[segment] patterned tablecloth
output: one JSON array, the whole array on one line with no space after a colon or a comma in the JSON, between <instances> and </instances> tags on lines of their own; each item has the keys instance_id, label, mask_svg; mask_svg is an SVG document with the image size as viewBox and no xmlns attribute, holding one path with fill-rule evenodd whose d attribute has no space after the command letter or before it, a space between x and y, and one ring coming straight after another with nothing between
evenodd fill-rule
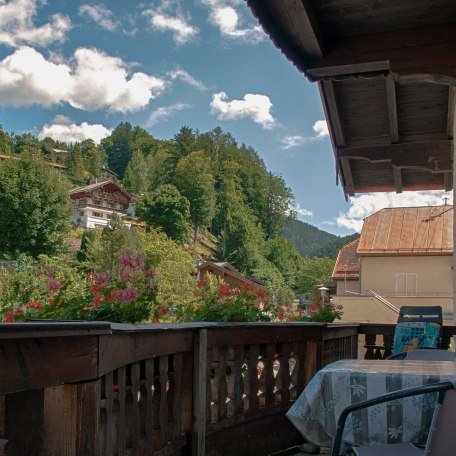
<instances>
[{"instance_id":1,"label":"patterned tablecloth","mask_svg":"<svg viewBox=\"0 0 456 456\"><path fill-rule=\"evenodd\" d=\"M451 361L386 361L344 360L330 364L316 374L287 413L288 418L304 437L308 441L321 446L330 446L336 431L336 422L343 409L349 405L361 402L393 391L447 380L454 381L456 377L456 364ZM432 417L436 394L427 394L379 405L355 412L347 420L344 435L344 440L351 443L360 444L414 442L425 442Z\"/></svg>"}]
</instances>

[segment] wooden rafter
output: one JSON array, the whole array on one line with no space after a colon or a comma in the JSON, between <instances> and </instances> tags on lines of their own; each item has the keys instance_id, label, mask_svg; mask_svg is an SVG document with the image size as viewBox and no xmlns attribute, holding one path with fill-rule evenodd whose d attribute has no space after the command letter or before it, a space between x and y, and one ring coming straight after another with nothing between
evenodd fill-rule
<instances>
[{"instance_id":1,"label":"wooden rafter","mask_svg":"<svg viewBox=\"0 0 456 456\"><path fill-rule=\"evenodd\" d=\"M396 189L396 193L402 193L403 189L402 175L402 171L401 168L394 166L393 165L394 179Z\"/></svg>"},{"instance_id":2,"label":"wooden rafter","mask_svg":"<svg viewBox=\"0 0 456 456\"><path fill-rule=\"evenodd\" d=\"M294 0L290 5L285 6L284 1L280 0L283 6L286 11L290 21L295 28L298 37L303 48L310 58L321 58L323 55L323 49L322 42L317 23L312 7L309 0Z\"/></svg>"},{"instance_id":3,"label":"wooden rafter","mask_svg":"<svg viewBox=\"0 0 456 456\"><path fill-rule=\"evenodd\" d=\"M449 172L444 174L444 187L445 191L451 191L453 188L453 173Z\"/></svg>"},{"instance_id":4,"label":"wooden rafter","mask_svg":"<svg viewBox=\"0 0 456 456\"><path fill-rule=\"evenodd\" d=\"M378 61L376 62L366 62L358 64L350 64L325 67L320 67L310 70L309 69L309 74L313 80L325 78L330 78L338 76L350 76L362 74L385 72L389 71L390 65L388 61Z\"/></svg>"},{"instance_id":5,"label":"wooden rafter","mask_svg":"<svg viewBox=\"0 0 456 456\"><path fill-rule=\"evenodd\" d=\"M345 183L344 187L346 192L349 196L353 196L355 192L355 186L352 172L350 162L351 161L347 158L340 158L340 163Z\"/></svg>"},{"instance_id":6,"label":"wooden rafter","mask_svg":"<svg viewBox=\"0 0 456 456\"><path fill-rule=\"evenodd\" d=\"M439 141L432 141L396 144L377 146L363 146L338 149L338 159L345 158L352 160L367 160L373 163L380 162L391 163L392 165L404 168L411 168L424 169L436 173L452 172L452 150L453 146L452 141L445 140ZM432 150L432 155L428 152Z\"/></svg>"},{"instance_id":7,"label":"wooden rafter","mask_svg":"<svg viewBox=\"0 0 456 456\"><path fill-rule=\"evenodd\" d=\"M453 139L454 133L455 110L456 104L456 100L455 87L450 86L449 88L448 107L447 130L447 135L448 139Z\"/></svg>"},{"instance_id":8,"label":"wooden rafter","mask_svg":"<svg viewBox=\"0 0 456 456\"><path fill-rule=\"evenodd\" d=\"M395 82L391 74L386 77L386 88L388 111L389 121L391 141L393 143L399 143L398 121L397 114L396 97L396 93Z\"/></svg>"},{"instance_id":9,"label":"wooden rafter","mask_svg":"<svg viewBox=\"0 0 456 456\"><path fill-rule=\"evenodd\" d=\"M335 142L336 147L345 147L345 138L341 122L341 117L340 115L333 83L331 80L326 80L322 82L323 92L327 106L328 110L329 118L334 136Z\"/></svg>"}]
</instances>

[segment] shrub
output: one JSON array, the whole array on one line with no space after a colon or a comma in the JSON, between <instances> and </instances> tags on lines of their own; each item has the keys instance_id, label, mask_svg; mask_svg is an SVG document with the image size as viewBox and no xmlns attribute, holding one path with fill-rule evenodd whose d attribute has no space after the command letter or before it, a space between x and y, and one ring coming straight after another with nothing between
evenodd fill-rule
<instances>
[{"instance_id":1,"label":"shrub","mask_svg":"<svg viewBox=\"0 0 456 456\"><path fill-rule=\"evenodd\" d=\"M222 281L218 281L215 277L208 275L206 279L201 279L198 283L197 298L193 304L188 306L184 319L188 321L234 322L248 322L271 321L272 311L268 303L267 294L262 290L255 291L253 287L247 286L243 286L239 288L230 286Z\"/></svg>"}]
</instances>

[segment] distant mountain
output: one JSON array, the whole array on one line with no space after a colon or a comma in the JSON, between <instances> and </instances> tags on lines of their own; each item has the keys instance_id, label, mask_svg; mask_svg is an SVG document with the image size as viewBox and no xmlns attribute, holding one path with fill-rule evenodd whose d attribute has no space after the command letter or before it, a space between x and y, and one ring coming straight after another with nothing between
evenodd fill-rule
<instances>
[{"instance_id":1,"label":"distant mountain","mask_svg":"<svg viewBox=\"0 0 456 456\"><path fill-rule=\"evenodd\" d=\"M312 225L298 220L292 220L287 223L283 229L283 234L296 248L303 256L310 257L327 257L336 258L338 253L341 248L359 237L359 233L345 236L338 236L319 229Z\"/></svg>"}]
</instances>

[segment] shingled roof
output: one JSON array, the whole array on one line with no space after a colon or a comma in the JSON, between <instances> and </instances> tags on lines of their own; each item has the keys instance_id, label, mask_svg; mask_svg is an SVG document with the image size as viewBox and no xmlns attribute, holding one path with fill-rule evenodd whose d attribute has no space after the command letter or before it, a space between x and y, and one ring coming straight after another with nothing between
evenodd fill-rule
<instances>
[{"instance_id":1,"label":"shingled roof","mask_svg":"<svg viewBox=\"0 0 456 456\"><path fill-rule=\"evenodd\" d=\"M359 245L359 239L356 239L342 248L339 252L333 272L332 276L333 280L338 280L342 279L351 280L359 280L360 264L360 259L357 253L358 243Z\"/></svg>"},{"instance_id":2,"label":"shingled roof","mask_svg":"<svg viewBox=\"0 0 456 456\"><path fill-rule=\"evenodd\" d=\"M425 207L385 208L375 213L365 219L357 251L359 255L383 255L400 254L405 255L442 254L453 255L453 206L427 206Z\"/></svg>"}]
</instances>

